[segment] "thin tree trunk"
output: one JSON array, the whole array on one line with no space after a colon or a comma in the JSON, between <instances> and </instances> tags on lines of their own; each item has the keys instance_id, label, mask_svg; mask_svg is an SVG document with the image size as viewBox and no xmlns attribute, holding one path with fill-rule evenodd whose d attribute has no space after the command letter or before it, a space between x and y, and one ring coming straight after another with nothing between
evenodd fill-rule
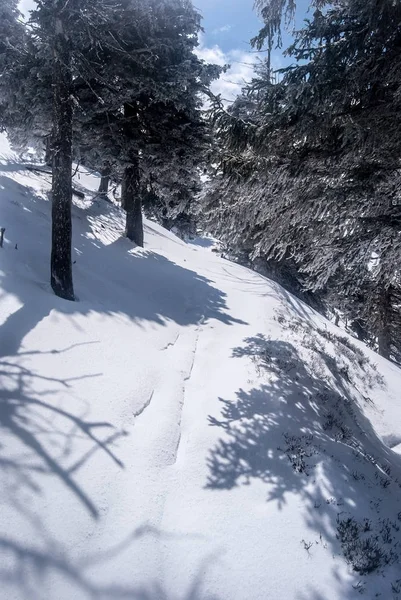
<instances>
[{"instance_id":1,"label":"thin tree trunk","mask_svg":"<svg viewBox=\"0 0 401 600\"><path fill-rule=\"evenodd\" d=\"M380 319L379 323L378 342L378 351L380 355L388 359L390 358L391 343L390 336L390 289L383 289L380 300L379 311L379 317Z\"/></svg>"},{"instance_id":2,"label":"thin tree trunk","mask_svg":"<svg viewBox=\"0 0 401 600\"><path fill-rule=\"evenodd\" d=\"M126 178L123 173L123 176L121 182L121 206L123 210L126 210L125 202L127 193L126 192Z\"/></svg>"},{"instance_id":3,"label":"thin tree trunk","mask_svg":"<svg viewBox=\"0 0 401 600\"><path fill-rule=\"evenodd\" d=\"M126 211L126 229L125 233L128 238L139 246L143 247L144 241L141 194L140 191L140 174L138 160L136 163L132 164L125 168L123 179L122 194L122 205Z\"/></svg>"},{"instance_id":4,"label":"thin tree trunk","mask_svg":"<svg viewBox=\"0 0 401 600\"><path fill-rule=\"evenodd\" d=\"M138 130L138 108L135 102L124 104L124 111L125 123L124 128L127 139L127 143L132 145L129 152L131 164L125 168L122 184L122 194L121 203L126 212L126 236L138 245L143 247L144 239L142 211L141 182L138 151L135 147L133 141Z\"/></svg>"},{"instance_id":5,"label":"thin tree trunk","mask_svg":"<svg viewBox=\"0 0 401 600\"><path fill-rule=\"evenodd\" d=\"M51 285L56 295L67 300L74 300L71 252L72 230L71 212L72 196L72 128L73 108L71 92L72 88L71 55L68 39L64 31L62 18L59 14L55 19L55 32L53 54L53 128L52 203L52 239L51 262Z\"/></svg>"},{"instance_id":6,"label":"thin tree trunk","mask_svg":"<svg viewBox=\"0 0 401 600\"><path fill-rule=\"evenodd\" d=\"M45 139L45 163L48 167L52 166L53 153L52 144L52 136L50 133Z\"/></svg>"}]
</instances>

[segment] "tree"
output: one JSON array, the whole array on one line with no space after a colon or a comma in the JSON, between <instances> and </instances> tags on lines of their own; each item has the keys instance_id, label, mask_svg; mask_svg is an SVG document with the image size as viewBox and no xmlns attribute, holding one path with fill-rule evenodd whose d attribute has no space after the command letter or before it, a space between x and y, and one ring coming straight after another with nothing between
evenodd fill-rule
<instances>
[{"instance_id":1,"label":"tree","mask_svg":"<svg viewBox=\"0 0 401 600\"><path fill-rule=\"evenodd\" d=\"M21 16L18 10L18 4L17 0L4 0L0 7L0 129L3 130L13 127L17 127L21 119L21 115L16 107L15 96L17 91L23 84L23 76L27 74L26 64L27 50L27 37L25 28L20 19Z\"/></svg>"},{"instance_id":2,"label":"tree","mask_svg":"<svg viewBox=\"0 0 401 600\"><path fill-rule=\"evenodd\" d=\"M200 28L200 15L188 0L156 0L132 3L124 2L124 12L114 11L114 21L107 22L110 33L117 42L102 61L102 81L112 82L112 91L100 83L92 88L97 97L97 105L89 113L89 117L82 125L86 140L94 140L89 146L103 149L101 162L108 165L122 180L122 204L127 213L126 236L139 245L143 245L142 208L142 195L150 183L160 198L168 187L173 188L171 175L174 167L186 165L186 173L190 164L200 160L198 156L206 128L202 115L201 93L206 91L210 83L222 71L218 66L204 64L194 53ZM94 95L84 100L94 104ZM176 160L180 154L182 161Z\"/></svg>"},{"instance_id":3,"label":"tree","mask_svg":"<svg viewBox=\"0 0 401 600\"><path fill-rule=\"evenodd\" d=\"M71 210L72 196L72 137L73 133L72 62L72 52L68 35L68 19L64 3L58 2L55 6L53 18L54 35L53 46L53 119L52 142L53 157L52 170L52 238L51 267L51 284L56 295L69 300L74 300L71 252L72 230Z\"/></svg>"},{"instance_id":4,"label":"tree","mask_svg":"<svg viewBox=\"0 0 401 600\"><path fill-rule=\"evenodd\" d=\"M71 215L72 193L73 117L77 86L82 82L93 91L92 84L110 90L111 86L103 79L103 69L108 52L116 47L119 52L123 52L122 42L116 39L109 25L114 19L114 9L121 6L111 1L107 4L90 0L71 0L67 3L61 0L37 0L38 8L31 14L38 43L44 51L41 56L47 56L42 65L43 71L51 70L52 76L53 102L53 115L51 132L52 168L52 241L51 264L51 285L56 294L65 299L74 300L72 276L71 243L72 236ZM103 53L103 62L96 56L100 49Z\"/></svg>"},{"instance_id":5,"label":"tree","mask_svg":"<svg viewBox=\"0 0 401 600\"><path fill-rule=\"evenodd\" d=\"M73 61L71 32L73 19L77 17L78 11L77 1L66 3L60 0L39 0L37 11L32 15L39 27L39 36L46 45L51 56L53 101L52 142L53 157L52 162L52 238L51 261L51 285L56 295L68 300L74 300L71 251L72 231L71 211L72 197L72 147L73 125Z\"/></svg>"},{"instance_id":6,"label":"tree","mask_svg":"<svg viewBox=\"0 0 401 600\"><path fill-rule=\"evenodd\" d=\"M181 173L194 170L196 149L196 134L205 130L199 95L220 72L220 68L203 63L194 53L200 26L200 17L188 0L68 0L37 0L37 10L32 13L19 74L24 73L24 85L20 84L15 68L8 98L13 97L14 110L5 109L4 123L15 146L36 140L40 146L46 145L46 160L52 159L52 235L51 284L56 294L68 300L74 300L71 261L71 214L72 192L71 178L73 153L82 157L86 164L100 170L103 175L101 193L107 192L107 179L112 176L123 179L123 203L127 212L126 231L127 237L143 245L142 209L142 193L150 179L160 199L170 183L162 182L159 176L167 172L163 146L168 143L172 151L171 166L182 153L182 143L188 144L188 155L181 163Z\"/></svg>"},{"instance_id":7,"label":"tree","mask_svg":"<svg viewBox=\"0 0 401 600\"><path fill-rule=\"evenodd\" d=\"M196 232L196 200L202 189L201 177L208 166L212 144L212 133L208 123L201 117L199 109L199 99L195 93L187 98L185 108L179 111L173 106L155 103L150 106L147 121L154 126L148 128L147 142L143 154L143 176L146 188L142 201L147 212L169 229L174 228L183 235Z\"/></svg>"},{"instance_id":8,"label":"tree","mask_svg":"<svg viewBox=\"0 0 401 600\"><path fill-rule=\"evenodd\" d=\"M397 75L401 68L401 4L392 0L384 0L379 7L375 1L341 0L333 4L316 2L313 16L295 36L294 42L286 53L296 62L282 70L278 84L273 82L268 68L256 78L245 92L255 106L251 116L239 118L216 106L215 117L223 143L223 162L230 179L221 182L223 193L217 207L233 231L238 223L251 256L296 264L300 280L304 285L359 322L384 355L395 357L400 346L399 311L400 272L399 266L401 215L399 207L401 124L401 84ZM295 3L282 0L259 3L266 25L254 42L259 47L279 35L283 11L294 11ZM230 205L228 200L234 196L239 199Z\"/></svg>"}]
</instances>

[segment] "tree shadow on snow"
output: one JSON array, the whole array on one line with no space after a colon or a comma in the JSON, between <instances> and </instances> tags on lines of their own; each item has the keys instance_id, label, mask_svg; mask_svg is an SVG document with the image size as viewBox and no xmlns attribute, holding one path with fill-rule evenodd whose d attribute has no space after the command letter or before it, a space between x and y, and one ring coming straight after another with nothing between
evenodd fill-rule
<instances>
[{"instance_id":1,"label":"tree shadow on snow","mask_svg":"<svg viewBox=\"0 0 401 600\"><path fill-rule=\"evenodd\" d=\"M0 198L2 203L8 200L17 207L8 221L6 212L2 222L6 228L6 237L2 255L2 289L17 298L20 306L0 327L0 356L15 355L26 335L54 309L71 317L95 312L108 315L123 314L139 325L148 322L164 325L171 321L184 327L210 319L216 319L228 325L243 322L227 313L226 294L214 286L210 280L152 251L135 250L133 244L124 238L121 211L101 200L95 200L90 207L73 206L73 236L74 284L78 302L68 302L55 297L49 285L50 239L50 202L33 190L4 175L0 177Z\"/></svg>"},{"instance_id":2,"label":"tree shadow on snow","mask_svg":"<svg viewBox=\"0 0 401 600\"><path fill-rule=\"evenodd\" d=\"M98 453L104 453L115 468L109 470L109 477L124 467L114 447L126 431L116 429L110 422L89 420L90 406L72 395L64 402L58 400L58 393L69 389L75 381L98 376L98 374L81 374L71 379L62 379L41 375L22 365L2 359L0 365L0 505L3 527L0 536L0 597L43 598L67 589L71 596L92 600L219 600L204 592L204 576L210 561L206 558L199 567L185 595L178 597L167 592L162 583L156 580L138 584L138 574L133 571L130 583L120 584L120 561L124 554L139 555L136 546L143 538L152 537L162 545L180 543L188 536L165 533L147 526L136 529L124 539L110 547L103 547L96 553L88 554L85 543L82 548L69 547L51 533L46 524L46 502L55 503L60 498L75 504L96 521L101 517L96 498L89 493L86 477L91 474L91 462ZM109 583L100 574L112 564ZM65 348L48 354L63 354L73 348ZM38 385L42 382L46 391L38 392ZM79 515L81 511L69 510L65 513ZM21 354L22 358L28 358L34 351ZM61 504L59 508L62 513L65 507ZM70 494L64 494L65 487ZM66 521L67 530L71 525Z\"/></svg>"},{"instance_id":3,"label":"tree shadow on snow","mask_svg":"<svg viewBox=\"0 0 401 600\"><path fill-rule=\"evenodd\" d=\"M183 535L171 534L146 526L136 529L120 542L114 546L89 555L85 553L82 557L72 557L67 554L64 548L60 548L58 541L50 536L26 507L19 507L29 521L33 521L40 544L36 546L30 546L5 537L0 537L0 552L3 558L3 564L0 570L0 581L4 587L2 589L20 590L21 598L36 597L36 589L48 590L47 581L57 582L57 589L67 590L73 596L85 600L219 600L217 596L205 591L204 581L205 575L214 557L209 555L201 562L184 595L171 594L160 581L154 580L147 583L129 584L117 582L124 579L114 561L119 561L125 552L135 551L135 546L146 538L153 538L165 545L182 541ZM101 578L94 575L94 569L107 569L109 563L114 563L115 583L102 583ZM135 581L137 574L133 569L131 580Z\"/></svg>"},{"instance_id":4,"label":"tree shadow on snow","mask_svg":"<svg viewBox=\"0 0 401 600\"><path fill-rule=\"evenodd\" d=\"M100 373L79 370L72 379L62 379L55 374L30 368L32 356L44 357L49 367L54 355L68 353L81 343L77 342L66 348L25 349L22 343L30 331L53 311L71 318L71 330L74 325L73 315L123 315L139 325L148 322L164 325L171 321L185 327L213 317L229 325L238 321L228 314L224 295L205 278L153 252L135 252L131 243L121 237L121 214L112 208L105 218L105 203L93 204L90 213L76 205L73 211L75 288L80 300L74 303L55 298L48 285L50 250L50 204L46 198L2 174L0 178L0 200L8 209L3 213L0 225L6 227L6 239L1 254L1 302L12 302L13 311L0 327L0 508L5 532L0 538L0 589L10 589L10 597L18 590L21 598L46 596L47 577L63 580L68 588L89 599L174 600L159 581L138 585L103 585L93 572L118 556L145 535L150 535L148 531L137 531L114 547L95 556L77 556L74 547L70 551L47 531L45 515L46 502L57 502L60 496L81 508L75 514L87 513L93 521L100 518L99 499L92 495L90 482L86 478L98 453L104 453L112 465L110 476L125 467L118 456L117 444L126 431L117 429L110 421L93 418L96 408L74 394L74 381L100 377ZM201 565L183 600L218 600L202 591L205 565ZM104 242L103 229L111 224L111 236ZM8 171L20 171L17 165ZM132 582L138 580L133 572ZM43 502L43 510L36 509Z\"/></svg>"},{"instance_id":5,"label":"tree shadow on snow","mask_svg":"<svg viewBox=\"0 0 401 600\"><path fill-rule=\"evenodd\" d=\"M373 365L364 363L358 354L349 361L343 356L338 359L325 344L314 341L308 358L290 342L268 339L261 334L245 340L244 347L234 349L233 356L239 359L249 358L254 362L263 382L260 386L245 390L241 389L230 399L221 399L221 416L209 416L210 425L222 429L222 437L208 455L208 489L228 490L260 480L265 484L267 501L276 503L280 511L285 511L290 497L295 495L299 499L300 515L309 529L313 545L319 544L333 554L341 555L342 551L337 534L338 519L350 517L370 520L374 533L381 542L382 515L391 520L394 531L393 537L394 549L401 541L397 522L400 517L398 503L401 478L401 459L379 439L362 410L363 403L372 401L353 383L367 379L369 369L372 388L382 385ZM355 590L351 588L341 596L355 598ZM359 371L355 380L351 374L351 367ZM383 549L390 551L389 542L383 541ZM389 563L396 560L394 553Z\"/></svg>"},{"instance_id":6,"label":"tree shadow on snow","mask_svg":"<svg viewBox=\"0 0 401 600\"><path fill-rule=\"evenodd\" d=\"M58 400L58 393L62 390L69 389L74 381L98 376L99 374L78 375L71 379L62 379L41 375L20 364L0 359L0 430L1 434L0 453L0 475L2 483L2 490L12 490L13 504L24 497L25 490L29 490L35 494L39 495L50 479L68 488L72 498L76 499L93 518L97 518L99 514L95 502L77 481L77 474L90 460L96 452L104 452L118 468L123 468L123 464L113 452L112 446L124 433L115 429L111 423L90 421L85 417L90 408L83 402L70 399L69 406L64 406ZM34 383L45 384L46 391L31 390ZM86 450L77 455L76 442ZM56 353L68 352L69 347Z\"/></svg>"},{"instance_id":7,"label":"tree shadow on snow","mask_svg":"<svg viewBox=\"0 0 401 600\"><path fill-rule=\"evenodd\" d=\"M2 284L4 291L11 291L23 305L11 315L0 328L0 481L3 523L7 522L5 515L13 515L15 510L24 505L30 495L46 498L45 489L67 488L71 502L77 502L92 518L97 519L99 514L95 499L87 492L79 474L98 452L105 453L118 470L124 466L113 450L113 446L125 432L118 430L109 422L91 419L87 416L93 411L84 400L75 397L73 387L76 381L100 377L102 373L79 371L72 378L64 379L52 374L51 367L44 371L30 369L30 359L36 355L47 360L50 366L54 356L68 353L78 346L91 344L96 342L77 343L65 348L21 350L21 343L26 334L52 310L52 302L48 303L47 293L38 286L32 286L31 269L12 261L14 249L8 248L1 256L4 261ZM12 192L20 188L11 184ZM25 187L21 185L21 195L25 194ZM14 198L15 203L19 203L19 198ZM61 399L69 398L67 403ZM34 201L44 202L39 198Z\"/></svg>"}]
</instances>

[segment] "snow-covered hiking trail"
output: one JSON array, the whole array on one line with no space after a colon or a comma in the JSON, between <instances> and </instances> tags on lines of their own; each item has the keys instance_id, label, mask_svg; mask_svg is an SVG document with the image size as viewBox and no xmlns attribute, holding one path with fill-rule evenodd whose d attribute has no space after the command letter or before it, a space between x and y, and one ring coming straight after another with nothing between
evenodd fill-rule
<instances>
[{"instance_id":1,"label":"snow-covered hiking trail","mask_svg":"<svg viewBox=\"0 0 401 600\"><path fill-rule=\"evenodd\" d=\"M73 203L74 286L79 301L72 303L54 297L48 284L50 231L49 177L27 171L8 150L2 137L3 157L0 167L0 225L6 228L4 248L0 250L0 600L345 600L363 597L383 600L401 598L401 494L401 428L400 369L374 354L274 283L245 268L218 257L201 241L187 244L154 223L145 221L145 249L136 248L122 236L124 223L120 209L95 197L98 178L84 171L75 180L86 192L86 198Z\"/></svg>"}]
</instances>

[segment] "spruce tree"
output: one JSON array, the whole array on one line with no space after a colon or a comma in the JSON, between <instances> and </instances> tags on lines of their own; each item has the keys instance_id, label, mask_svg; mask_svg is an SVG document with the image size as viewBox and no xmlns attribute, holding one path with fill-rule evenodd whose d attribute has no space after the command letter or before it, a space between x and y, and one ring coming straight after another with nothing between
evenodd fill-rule
<instances>
[{"instance_id":1,"label":"spruce tree","mask_svg":"<svg viewBox=\"0 0 401 600\"><path fill-rule=\"evenodd\" d=\"M138 244L143 245L142 196L151 178L154 189L159 186L159 194L169 186L162 180L170 169L168 180L172 181L171 172L178 163L176 157L184 152L186 158L180 162L188 166L203 145L195 139L197 134L207 129L202 116L201 93L207 91L209 84L222 71L218 66L204 64L194 53L200 28L200 15L188 0L147 0L134 3L126 1L123 12L114 11L114 20L107 22L110 33L118 42L114 49L107 48L107 55L102 61L102 80L113 82L111 90L99 83L92 88L95 95L85 94L83 101L93 105L97 95L97 105L89 113L89 118L82 123L82 137L94 143L85 145L103 149L102 163L117 171L122 180L122 204L126 212L126 236Z\"/></svg>"},{"instance_id":2,"label":"spruce tree","mask_svg":"<svg viewBox=\"0 0 401 600\"><path fill-rule=\"evenodd\" d=\"M0 7L0 129L3 130L20 127L20 123L23 117L17 106L16 98L23 85L24 79L27 75L29 71L26 67L28 55L27 42L27 33L25 28L21 21L21 16L18 10L18 4L17 0L4 0Z\"/></svg>"},{"instance_id":3,"label":"spruce tree","mask_svg":"<svg viewBox=\"0 0 401 600\"><path fill-rule=\"evenodd\" d=\"M70 300L74 299L71 263L71 171L73 154L81 157L85 164L102 172L101 193L106 193L108 177L122 180L123 204L127 212L126 235L138 244L143 245L142 196L151 185L161 201L169 195L176 199L168 205L181 206L198 190L198 166L202 159L207 137L200 96L220 72L220 67L205 64L194 54L201 18L188 0L71 0L66 3L61 0L37 0L37 9L33 14L19 75L25 73L22 79L14 75L11 88L16 111L7 110L2 121L15 145L31 144L46 150L46 160L52 159L52 238L51 281L55 294ZM181 184L180 193L176 193L177 183L171 172L176 168ZM186 196L184 188L187 182L191 185ZM11 106L7 100L2 106Z\"/></svg>"},{"instance_id":4,"label":"spruce tree","mask_svg":"<svg viewBox=\"0 0 401 600\"><path fill-rule=\"evenodd\" d=\"M71 251L72 231L71 209L72 199L72 148L73 102L72 88L73 82L73 42L72 35L73 22L78 16L78 4L73 1L66 3L61 0L39 0L37 10L33 16L39 27L39 36L49 52L52 75L53 104L52 135L52 235L51 258L51 285L56 295L68 300L74 300Z\"/></svg>"},{"instance_id":5,"label":"spruce tree","mask_svg":"<svg viewBox=\"0 0 401 600\"><path fill-rule=\"evenodd\" d=\"M400 247L399 209L401 104L401 86L398 74L401 70L401 4L392 0L384 0L379 7L375 1L342 0L322 9L317 8L301 30L295 33L294 43L286 52L295 62L281 71L278 83L273 81L269 69L257 76L245 93L255 107L251 115L236 115L216 106L215 117L223 143L223 165L230 177L221 181L221 195L217 189L212 198L220 213L224 229L243 233L245 246L251 256L296 264L300 281L359 324L385 356L397 356L400 347L399 306L400 275L398 267ZM266 25L255 42L260 47L278 35L284 10L294 11L294 3L279 0L264 3L262 10ZM234 194L237 201L228 205Z\"/></svg>"}]
</instances>

